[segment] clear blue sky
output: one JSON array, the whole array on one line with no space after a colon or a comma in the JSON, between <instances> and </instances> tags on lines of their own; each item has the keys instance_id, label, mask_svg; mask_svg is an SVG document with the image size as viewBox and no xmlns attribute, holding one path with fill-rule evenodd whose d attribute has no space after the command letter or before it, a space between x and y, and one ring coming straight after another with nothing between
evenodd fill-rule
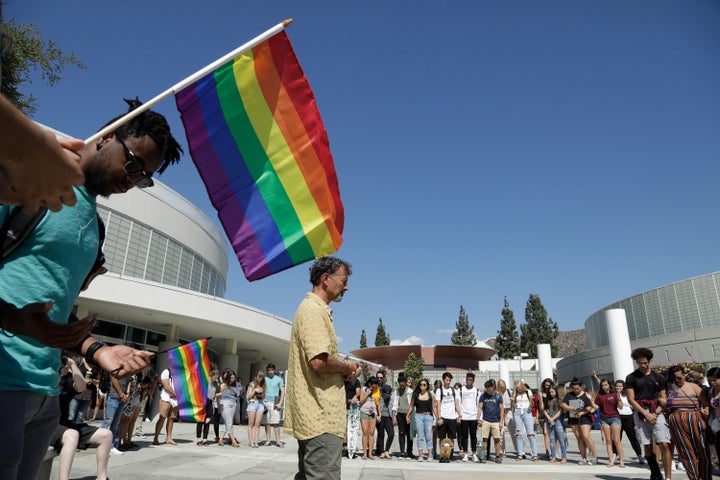
<instances>
[{"instance_id":1,"label":"clear blue sky","mask_svg":"<svg viewBox=\"0 0 720 480\"><path fill-rule=\"evenodd\" d=\"M381 316L393 341L414 337L426 345L447 343L463 304L479 339L497 335L505 295L520 325L524 320L524 306L530 293L537 293L562 331L582 328L588 315L616 300L682 279L718 270L718 187L720 169L720 3L713 0L687 2L493 1L443 2L429 1L306 2L168 1L125 2L12 0L4 7L4 17L37 23L42 33L89 65L89 70L66 69L64 80L51 89L38 80L29 89L41 104L35 119L83 139L125 108L121 97L151 98L198 69L284 19L296 19L287 32L314 91L328 132L346 211L345 242L338 255L354 264L349 293L334 308L341 351L356 349L363 327L371 345ZM309 286L306 264L250 284L232 258L226 297L289 318ZM186 154L180 166L170 168L160 179L217 219L190 158ZM158 105L184 146L186 141L173 98Z\"/></svg>"}]
</instances>

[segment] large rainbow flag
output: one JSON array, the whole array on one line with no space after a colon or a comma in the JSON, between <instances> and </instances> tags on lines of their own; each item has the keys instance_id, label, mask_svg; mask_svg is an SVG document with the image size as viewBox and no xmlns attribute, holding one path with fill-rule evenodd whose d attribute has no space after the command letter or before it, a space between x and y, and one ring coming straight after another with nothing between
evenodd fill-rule
<instances>
[{"instance_id":1,"label":"large rainbow flag","mask_svg":"<svg viewBox=\"0 0 720 480\"><path fill-rule=\"evenodd\" d=\"M342 243L344 212L327 134L321 120L314 96L285 32L281 31L175 94L176 101L187 135L191 155L248 280L257 280L312 259L336 252Z\"/></svg>"},{"instance_id":2,"label":"large rainbow flag","mask_svg":"<svg viewBox=\"0 0 720 480\"><path fill-rule=\"evenodd\" d=\"M207 339L202 339L167 351L173 385L178 403L179 411L178 415L181 419L197 423L205 421L206 416L204 408L207 396L210 372L210 363L207 354Z\"/></svg>"}]
</instances>

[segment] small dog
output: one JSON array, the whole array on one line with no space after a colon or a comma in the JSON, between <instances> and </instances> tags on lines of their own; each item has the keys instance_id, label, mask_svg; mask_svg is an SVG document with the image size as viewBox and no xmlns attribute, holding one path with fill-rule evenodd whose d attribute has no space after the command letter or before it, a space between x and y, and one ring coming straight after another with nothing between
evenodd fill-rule
<instances>
[{"instance_id":1,"label":"small dog","mask_svg":"<svg viewBox=\"0 0 720 480\"><path fill-rule=\"evenodd\" d=\"M449 463L452 459L453 451L454 447L454 443L452 439L447 437L440 441L439 456L439 463Z\"/></svg>"}]
</instances>

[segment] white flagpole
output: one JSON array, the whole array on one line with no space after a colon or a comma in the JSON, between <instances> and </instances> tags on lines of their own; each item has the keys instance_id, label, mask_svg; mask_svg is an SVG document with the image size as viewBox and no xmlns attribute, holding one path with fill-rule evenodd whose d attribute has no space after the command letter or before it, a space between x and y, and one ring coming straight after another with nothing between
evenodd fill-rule
<instances>
[{"instance_id":1,"label":"white flagpole","mask_svg":"<svg viewBox=\"0 0 720 480\"><path fill-rule=\"evenodd\" d=\"M113 131L122 125L158 103L165 98L173 94L189 85L213 71L220 66L273 36L281 31L293 21L292 19L287 19L266 31L195 73L186 78L169 89L163 92L144 104L115 121L85 140L86 145L91 144L103 136Z\"/></svg>"}]
</instances>

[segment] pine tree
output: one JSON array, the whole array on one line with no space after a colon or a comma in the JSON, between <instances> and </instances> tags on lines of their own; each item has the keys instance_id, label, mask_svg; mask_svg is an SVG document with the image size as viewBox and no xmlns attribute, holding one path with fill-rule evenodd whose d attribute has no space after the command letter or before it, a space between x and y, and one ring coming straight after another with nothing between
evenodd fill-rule
<instances>
[{"instance_id":1,"label":"pine tree","mask_svg":"<svg viewBox=\"0 0 720 480\"><path fill-rule=\"evenodd\" d=\"M385 328L383 324L382 318L379 318L379 323L377 329L375 340L375 346L385 346L390 345L390 337L386 332Z\"/></svg>"},{"instance_id":2,"label":"pine tree","mask_svg":"<svg viewBox=\"0 0 720 480\"><path fill-rule=\"evenodd\" d=\"M514 312L509 308L509 304L505 296L504 303L504 307L501 312L502 316L501 324L496 339L495 348L498 352L498 357L502 359L511 359L515 356L520 354L520 342L516 322L514 318Z\"/></svg>"},{"instance_id":3,"label":"pine tree","mask_svg":"<svg viewBox=\"0 0 720 480\"><path fill-rule=\"evenodd\" d=\"M456 330L451 337L451 341L453 345L473 346L478 342L474 334L474 326L471 326L469 322L469 317L466 313L462 304L460 307L458 323L456 321Z\"/></svg>"},{"instance_id":4,"label":"pine tree","mask_svg":"<svg viewBox=\"0 0 720 480\"><path fill-rule=\"evenodd\" d=\"M520 343L521 351L529 353L531 357L537 357L537 344L550 344L553 358L557 355L558 349L555 342L559 332L557 324L550 318L539 296L530 293L525 310L525 318L526 324L520 326L521 334Z\"/></svg>"},{"instance_id":5,"label":"pine tree","mask_svg":"<svg viewBox=\"0 0 720 480\"><path fill-rule=\"evenodd\" d=\"M425 363L422 357L417 357L414 353L410 353L407 358L404 364L404 371L406 377L411 377L415 380L414 385L415 387L423 377L423 373L425 368Z\"/></svg>"},{"instance_id":6,"label":"pine tree","mask_svg":"<svg viewBox=\"0 0 720 480\"><path fill-rule=\"evenodd\" d=\"M367 339L365 330L363 329L361 333L360 342L360 349L367 348Z\"/></svg>"}]
</instances>

